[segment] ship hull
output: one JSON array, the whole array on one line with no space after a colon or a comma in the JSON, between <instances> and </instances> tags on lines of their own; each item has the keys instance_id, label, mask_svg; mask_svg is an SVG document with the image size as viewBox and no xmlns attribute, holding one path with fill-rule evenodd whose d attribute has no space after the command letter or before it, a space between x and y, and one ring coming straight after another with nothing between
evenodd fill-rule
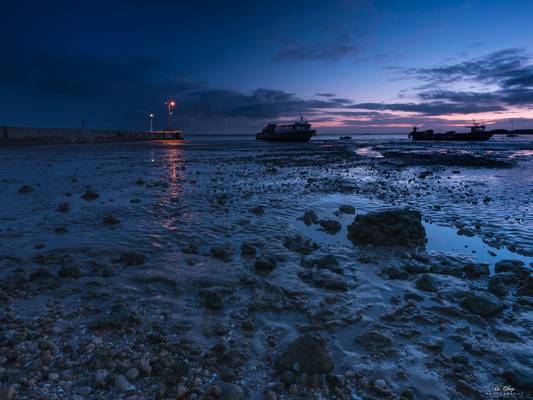
<instances>
[{"instance_id":1,"label":"ship hull","mask_svg":"<svg viewBox=\"0 0 533 400\"><path fill-rule=\"evenodd\" d=\"M256 134L256 140L268 141L285 142L308 142L315 133L315 129L303 132L292 132L275 134L273 133L267 133L261 132Z\"/></svg>"},{"instance_id":2,"label":"ship hull","mask_svg":"<svg viewBox=\"0 0 533 400\"><path fill-rule=\"evenodd\" d=\"M416 141L482 141L490 139L493 135L493 133L486 132L484 133L477 133L473 134L469 133L440 134L431 134L419 132L411 134L412 139Z\"/></svg>"}]
</instances>

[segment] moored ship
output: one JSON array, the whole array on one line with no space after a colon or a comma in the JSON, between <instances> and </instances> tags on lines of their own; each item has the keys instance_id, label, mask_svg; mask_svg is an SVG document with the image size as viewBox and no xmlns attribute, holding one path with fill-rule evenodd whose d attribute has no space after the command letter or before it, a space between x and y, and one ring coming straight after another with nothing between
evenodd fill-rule
<instances>
[{"instance_id":1,"label":"moored ship","mask_svg":"<svg viewBox=\"0 0 533 400\"><path fill-rule=\"evenodd\" d=\"M457 133L455 131L451 131L443 133L436 133L432 130L418 131L416 126L409 134L409 137L416 141L481 141L490 139L494 133L486 131L484 125L474 122L473 126L468 126L471 132Z\"/></svg>"},{"instance_id":2,"label":"moored ship","mask_svg":"<svg viewBox=\"0 0 533 400\"><path fill-rule=\"evenodd\" d=\"M265 126L262 131L256 134L256 140L273 141L298 142L307 142L316 134L316 130L311 129L311 124L300 115L300 120L296 121L292 124L279 125L271 123Z\"/></svg>"}]
</instances>

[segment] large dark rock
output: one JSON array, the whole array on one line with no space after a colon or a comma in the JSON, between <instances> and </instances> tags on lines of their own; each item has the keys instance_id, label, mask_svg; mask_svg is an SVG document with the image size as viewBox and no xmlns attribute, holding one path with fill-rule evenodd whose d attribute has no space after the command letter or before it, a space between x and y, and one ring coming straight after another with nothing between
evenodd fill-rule
<instances>
[{"instance_id":1,"label":"large dark rock","mask_svg":"<svg viewBox=\"0 0 533 400\"><path fill-rule=\"evenodd\" d=\"M319 220L318 222L324 231L330 234L335 234L339 232L342 228L341 224L338 221L334 220L328 220L322 219L324 220Z\"/></svg>"},{"instance_id":2,"label":"large dark rock","mask_svg":"<svg viewBox=\"0 0 533 400\"><path fill-rule=\"evenodd\" d=\"M489 293L480 292L476 292L471 294L464 299L462 303L463 306L472 312L482 316L490 316L498 313L502 311L503 307L502 302L498 298L493 295Z\"/></svg>"},{"instance_id":3,"label":"large dark rock","mask_svg":"<svg viewBox=\"0 0 533 400\"><path fill-rule=\"evenodd\" d=\"M411 247L424 246L426 242L426 233L421 221L421 214L417 211L405 209L393 209L379 212L374 212L363 215L358 215L352 224L348 226L348 239L352 241L355 245L363 245L370 244L380 246L392 246Z\"/></svg>"},{"instance_id":4,"label":"large dark rock","mask_svg":"<svg viewBox=\"0 0 533 400\"><path fill-rule=\"evenodd\" d=\"M304 335L291 342L278 358L275 363L276 367L279 372L291 371L309 374L317 374L326 373L332 370L334 365L328 350L324 342L319 338L309 335Z\"/></svg>"}]
</instances>

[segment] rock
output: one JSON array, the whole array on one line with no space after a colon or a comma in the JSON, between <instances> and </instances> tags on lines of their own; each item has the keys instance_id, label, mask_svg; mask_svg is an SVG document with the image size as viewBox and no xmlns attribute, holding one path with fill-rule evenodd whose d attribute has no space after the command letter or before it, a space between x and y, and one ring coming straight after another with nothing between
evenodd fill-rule
<instances>
[{"instance_id":1,"label":"rock","mask_svg":"<svg viewBox=\"0 0 533 400\"><path fill-rule=\"evenodd\" d=\"M60 203L55 211L64 213L70 211L70 205L67 203Z\"/></svg>"},{"instance_id":2,"label":"rock","mask_svg":"<svg viewBox=\"0 0 533 400\"><path fill-rule=\"evenodd\" d=\"M387 385L384 379L376 379L374 382L374 388L378 390L379 391L386 391L387 389Z\"/></svg>"},{"instance_id":3,"label":"rock","mask_svg":"<svg viewBox=\"0 0 533 400\"><path fill-rule=\"evenodd\" d=\"M235 250L231 245L227 244L219 246L215 246L210 249L210 254L215 258L225 261L230 261L233 257Z\"/></svg>"},{"instance_id":4,"label":"rock","mask_svg":"<svg viewBox=\"0 0 533 400\"><path fill-rule=\"evenodd\" d=\"M136 380L140 373L138 369L136 368L131 368L127 370L126 375L127 379L131 381Z\"/></svg>"},{"instance_id":5,"label":"rock","mask_svg":"<svg viewBox=\"0 0 533 400\"><path fill-rule=\"evenodd\" d=\"M29 193L33 191L34 190L31 186L27 185L24 185L20 187L18 191L20 193Z\"/></svg>"},{"instance_id":6,"label":"rock","mask_svg":"<svg viewBox=\"0 0 533 400\"><path fill-rule=\"evenodd\" d=\"M255 256L256 254L256 249L254 245L249 243L245 243L247 242L241 244L241 255L246 256Z\"/></svg>"},{"instance_id":7,"label":"rock","mask_svg":"<svg viewBox=\"0 0 533 400\"><path fill-rule=\"evenodd\" d=\"M0 400L13 400L15 399L17 394L15 388L11 387L7 387L5 388L1 388L0 391Z\"/></svg>"},{"instance_id":8,"label":"rock","mask_svg":"<svg viewBox=\"0 0 533 400\"><path fill-rule=\"evenodd\" d=\"M499 299L493 295L488 293L480 292L475 292L465 298L462 303L463 306L472 312L482 316L488 316L496 314L503 310L503 305Z\"/></svg>"},{"instance_id":9,"label":"rock","mask_svg":"<svg viewBox=\"0 0 533 400\"><path fill-rule=\"evenodd\" d=\"M308 226L312 224L317 224L318 222L318 217L316 213L314 211L310 210L311 211L306 211L299 219L301 220Z\"/></svg>"},{"instance_id":10,"label":"rock","mask_svg":"<svg viewBox=\"0 0 533 400\"><path fill-rule=\"evenodd\" d=\"M292 251L302 254L307 255L319 248L318 244L314 243L311 239L300 235L297 235L289 237L285 237L284 242L284 247Z\"/></svg>"},{"instance_id":11,"label":"rock","mask_svg":"<svg viewBox=\"0 0 533 400\"><path fill-rule=\"evenodd\" d=\"M344 291L348 290L348 284L345 278L339 275L327 270L321 270L313 273L313 283L315 286L332 290L337 290Z\"/></svg>"},{"instance_id":12,"label":"rock","mask_svg":"<svg viewBox=\"0 0 533 400\"><path fill-rule=\"evenodd\" d=\"M382 271L389 276L387 278L392 279L404 280L408 279L408 274L406 271L395 266L387 268Z\"/></svg>"},{"instance_id":13,"label":"rock","mask_svg":"<svg viewBox=\"0 0 533 400\"><path fill-rule=\"evenodd\" d=\"M178 398L181 398L186 395L189 391L188 387L180 383L177 388L177 394L176 392Z\"/></svg>"},{"instance_id":14,"label":"rock","mask_svg":"<svg viewBox=\"0 0 533 400\"><path fill-rule=\"evenodd\" d=\"M348 238L355 245L363 245L370 244L378 246L394 246L411 247L424 246L426 242L426 233L421 221L421 214L417 211L405 209L394 209L385 211L369 213L364 215L358 215L352 224L348 226Z\"/></svg>"},{"instance_id":15,"label":"rock","mask_svg":"<svg viewBox=\"0 0 533 400\"><path fill-rule=\"evenodd\" d=\"M521 391L533 391L533 369L517 366L509 370L504 372L503 376L512 386Z\"/></svg>"},{"instance_id":16,"label":"rock","mask_svg":"<svg viewBox=\"0 0 533 400\"><path fill-rule=\"evenodd\" d=\"M134 386L130 384L126 377L123 375L116 375L115 377L114 384L115 388L119 391L123 392L127 392L133 390L134 390Z\"/></svg>"},{"instance_id":17,"label":"rock","mask_svg":"<svg viewBox=\"0 0 533 400\"><path fill-rule=\"evenodd\" d=\"M203 290L202 294L203 298L203 302L204 306L210 309L217 310L222 309L224 305L223 302L223 298L222 296L217 290L208 288L208 289Z\"/></svg>"},{"instance_id":18,"label":"rock","mask_svg":"<svg viewBox=\"0 0 533 400\"><path fill-rule=\"evenodd\" d=\"M96 192L89 189L87 189L81 197L83 199L87 201L92 201L96 200L99 196L100 195Z\"/></svg>"},{"instance_id":19,"label":"rock","mask_svg":"<svg viewBox=\"0 0 533 400\"><path fill-rule=\"evenodd\" d=\"M265 210L263 206L259 205L259 206L254 207L250 209L250 212L258 216L264 215L265 214Z\"/></svg>"},{"instance_id":20,"label":"rock","mask_svg":"<svg viewBox=\"0 0 533 400\"><path fill-rule=\"evenodd\" d=\"M71 278L75 279L80 277L81 276L81 272L79 268L75 266L63 266L59 269L58 274L58 276L62 278Z\"/></svg>"},{"instance_id":21,"label":"rock","mask_svg":"<svg viewBox=\"0 0 533 400\"><path fill-rule=\"evenodd\" d=\"M524 267L524 263L519 260L501 260L495 263L495 273L504 272L512 272L521 275L527 276L528 270Z\"/></svg>"},{"instance_id":22,"label":"rock","mask_svg":"<svg viewBox=\"0 0 533 400\"><path fill-rule=\"evenodd\" d=\"M130 328L139 325L141 321L137 313L133 310L127 304L119 302L112 305L107 314L98 319L95 323L91 325L91 329L96 330L121 330Z\"/></svg>"},{"instance_id":23,"label":"rock","mask_svg":"<svg viewBox=\"0 0 533 400\"><path fill-rule=\"evenodd\" d=\"M142 254L130 252L126 252L121 254L120 261L123 265L128 266L136 266L144 264L145 260L145 256Z\"/></svg>"},{"instance_id":24,"label":"rock","mask_svg":"<svg viewBox=\"0 0 533 400\"><path fill-rule=\"evenodd\" d=\"M102 369L98 370L97 370L94 376L94 380L96 385L99 386L105 386L105 383L108 375L106 370L100 370Z\"/></svg>"},{"instance_id":25,"label":"rock","mask_svg":"<svg viewBox=\"0 0 533 400\"><path fill-rule=\"evenodd\" d=\"M428 177L433 175L433 172L429 171L425 170L427 171L423 171L418 174L419 178L424 179Z\"/></svg>"},{"instance_id":26,"label":"rock","mask_svg":"<svg viewBox=\"0 0 533 400\"><path fill-rule=\"evenodd\" d=\"M275 362L276 367L279 372L290 371L309 374L319 374L326 373L332 370L334 365L325 343L319 338L306 334L298 338L289 344Z\"/></svg>"},{"instance_id":27,"label":"rock","mask_svg":"<svg viewBox=\"0 0 533 400\"><path fill-rule=\"evenodd\" d=\"M277 260L273 257L264 257L256 259L254 266L257 272L270 272L274 270L276 268L277 264Z\"/></svg>"},{"instance_id":28,"label":"rock","mask_svg":"<svg viewBox=\"0 0 533 400\"><path fill-rule=\"evenodd\" d=\"M418 289L426 291L434 292L437 290L433 279L430 275L426 274L422 274L415 282L415 284Z\"/></svg>"},{"instance_id":29,"label":"rock","mask_svg":"<svg viewBox=\"0 0 533 400\"><path fill-rule=\"evenodd\" d=\"M30 273L29 278L30 281L33 281L47 279L53 276L52 275L52 274L45 269L43 268L38 268L36 269Z\"/></svg>"},{"instance_id":30,"label":"rock","mask_svg":"<svg viewBox=\"0 0 533 400\"><path fill-rule=\"evenodd\" d=\"M186 254L199 254L200 248L199 250L199 246L193 243L189 243L187 246L182 249L182 252Z\"/></svg>"},{"instance_id":31,"label":"rock","mask_svg":"<svg viewBox=\"0 0 533 400\"><path fill-rule=\"evenodd\" d=\"M488 264L480 263L467 263L467 264L463 266L463 271L467 277L471 278L475 278L488 275L489 271Z\"/></svg>"},{"instance_id":32,"label":"rock","mask_svg":"<svg viewBox=\"0 0 533 400\"><path fill-rule=\"evenodd\" d=\"M329 234L335 234L339 232L342 228L341 224L337 221L333 220L319 220L318 222L319 224L323 229L325 231Z\"/></svg>"},{"instance_id":33,"label":"rock","mask_svg":"<svg viewBox=\"0 0 533 400\"><path fill-rule=\"evenodd\" d=\"M220 399L225 400L240 400L244 399L244 393L240 386L230 383L223 383L221 386L221 392Z\"/></svg>"},{"instance_id":34,"label":"rock","mask_svg":"<svg viewBox=\"0 0 533 400\"><path fill-rule=\"evenodd\" d=\"M333 374L328 374L327 379L327 380L332 386L337 387L344 387L345 385L345 378L343 375Z\"/></svg>"},{"instance_id":35,"label":"rock","mask_svg":"<svg viewBox=\"0 0 533 400\"><path fill-rule=\"evenodd\" d=\"M78 394L83 396L87 396L92 393L92 388L89 386L81 386L77 391Z\"/></svg>"},{"instance_id":36,"label":"rock","mask_svg":"<svg viewBox=\"0 0 533 400\"><path fill-rule=\"evenodd\" d=\"M104 225L116 225L120 223L121 221L115 217L111 215L107 215L102 220Z\"/></svg>"},{"instance_id":37,"label":"rock","mask_svg":"<svg viewBox=\"0 0 533 400\"><path fill-rule=\"evenodd\" d=\"M350 205L340 205L339 208L339 212L343 214L347 214L351 215L355 214L356 211L354 207Z\"/></svg>"},{"instance_id":38,"label":"rock","mask_svg":"<svg viewBox=\"0 0 533 400\"><path fill-rule=\"evenodd\" d=\"M59 228L55 228L54 231L57 234L64 234L68 232L67 228L63 227L57 227Z\"/></svg>"},{"instance_id":39,"label":"rock","mask_svg":"<svg viewBox=\"0 0 533 400\"><path fill-rule=\"evenodd\" d=\"M228 367L221 364L218 368L220 377L224 382L233 382L236 378L237 376L233 368Z\"/></svg>"},{"instance_id":40,"label":"rock","mask_svg":"<svg viewBox=\"0 0 533 400\"><path fill-rule=\"evenodd\" d=\"M59 379L60 375L54 372L48 374L48 379L52 381L56 381Z\"/></svg>"},{"instance_id":41,"label":"rock","mask_svg":"<svg viewBox=\"0 0 533 400\"><path fill-rule=\"evenodd\" d=\"M488 286L488 291L500 297L505 297L510 292L512 284L518 284L519 281L514 273L510 272L502 272L493 276L489 279Z\"/></svg>"},{"instance_id":42,"label":"rock","mask_svg":"<svg viewBox=\"0 0 533 400\"><path fill-rule=\"evenodd\" d=\"M355 340L364 347L368 350L372 351L379 350L385 350L391 346L393 342L392 337L385 333L378 330L373 329L368 332L358 336Z\"/></svg>"}]
</instances>

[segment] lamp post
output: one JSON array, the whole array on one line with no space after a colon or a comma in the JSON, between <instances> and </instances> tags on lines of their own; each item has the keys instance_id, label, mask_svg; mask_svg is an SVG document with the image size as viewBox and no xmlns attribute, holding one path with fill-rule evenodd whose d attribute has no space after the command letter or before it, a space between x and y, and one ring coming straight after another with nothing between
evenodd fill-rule
<instances>
[{"instance_id":1,"label":"lamp post","mask_svg":"<svg viewBox=\"0 0 533 400\"><path fill-rule=\"evenodd\" d=\"M153 133L153 122L154 114L152 113L149 114L150 120L150 132Z\"/></svg>"},{"instance_id":2,"label":"lamp post","mask_svg":"<svg viewBox=\"0 0 533 400\"><path fill-rule=\"evenodd\" d=\"M172 119L173 113L172 109L174 108L176 104L175 101L171 100L170 100L165 103L167 105L168 109L168 114L167 129L168 131L172 131L173 129L173 123Z\"/></svg>"}]
</instances>

